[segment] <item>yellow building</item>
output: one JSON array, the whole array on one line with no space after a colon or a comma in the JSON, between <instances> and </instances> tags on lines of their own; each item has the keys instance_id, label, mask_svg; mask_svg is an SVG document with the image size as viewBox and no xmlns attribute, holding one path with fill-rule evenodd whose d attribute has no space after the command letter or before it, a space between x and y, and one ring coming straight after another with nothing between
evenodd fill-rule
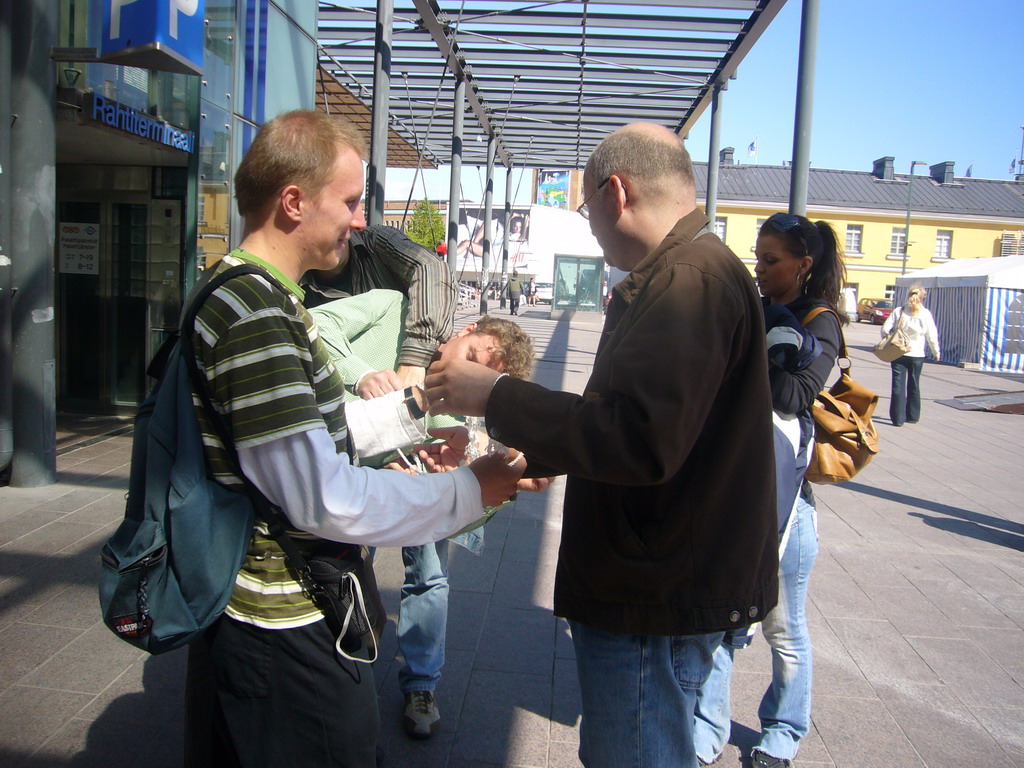
<instances>
[{"instance_id":1,"label":"yellow building","mask_svg":"<svg viewBox=\"0 0 1024 768\"><path fill-rule=\"evenodd\" d=\"M845 248L848 284L859 298L891 298L897 276L956 259L1024 254L1024 177L1009 181L955 177L953 162L939 163L915 175L910 193L910 246L905 249L909 175L894 173L892 156L876 160L871 171L861 172L810 168L808 184L808 218L831 222ZM717 233L752 270L754 262L754 245L759 227L770 214L788 209L790 167L734 164L732 148L721 151L715 228ZM707 164L696 163L698 204L705 204Z\"/></svg>"}]
</instances>

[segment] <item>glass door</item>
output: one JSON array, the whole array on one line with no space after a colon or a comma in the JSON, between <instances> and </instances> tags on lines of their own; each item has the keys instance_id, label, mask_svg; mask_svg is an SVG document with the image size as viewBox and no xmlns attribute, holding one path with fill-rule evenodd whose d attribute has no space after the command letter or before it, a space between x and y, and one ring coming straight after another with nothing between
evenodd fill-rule
<instances>
[{"instance_id":1,"label":"glass door","mask_svg":"<svg viewBox=\"0 0 1024 768\"><path fill-rule=\"evenodd\" d=\"M111 208L111 277L108 328L110 359L110 402L114 405L135 405L141 402L146 392L145 371L147 360L148 319L147 314L147 264L149 209L148 204L112 203Z\"/></svg>"},{"instance_id":2,"label":"glass door","mask_svg":"<svg viewBox=\"0 0 1024 768\"><path fill-rule=\"evenodd\" d=\"M61 201L59 206L57 276L59 391L59 408L83 412L114 412L138 405L148 392L149 382L144 371L163 338L176 326L181 299L180 268L181 229L180 200L125 201L109 200Z\"/></svg>"},{"instance_id":3,"label":"glass door","mask_svg":"<svg viewBox=\"0 0 1024 768\"><path fill-rule=\"evenodd\" d=\"M102 202L61 202L59 206L57 279L56 284L59 316L57 320L58 372L60 407L70 409L95 410L105 396L105 377L100 362L106 342L102 281L103 271Z\"/></svg>"}]
</instances>

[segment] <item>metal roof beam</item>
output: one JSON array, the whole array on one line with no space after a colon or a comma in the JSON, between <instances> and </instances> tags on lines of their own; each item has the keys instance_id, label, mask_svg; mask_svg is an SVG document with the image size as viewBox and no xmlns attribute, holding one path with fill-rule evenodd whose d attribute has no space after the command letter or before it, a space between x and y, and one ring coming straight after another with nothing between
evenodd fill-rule
<instances>
[{"instance_id":1,"label":"metal roof beam","mask_svg":"<svg viewBox=\"0 0 1024 768\"><path fill-rule=\"evenodd\" d=\"M434 0L413 0L414 5L422 20L424 28L435 42L450 71L457 77L467 79L466 97L471 109L487 135L494 134L487 111L480 99L470 71L466 67L466 62L458 48L457 43L448 37L448 25L439 19L440 10ZM503 144L499 139L496 148L497 154L507 167L512 163ZM401 71L402 67L396 67Z\"/></svg>"},{"instance_id":2,"label":"metal roof beam","mask_svg":"<svg viewBox=\"0 0 1024 768\"><path fill-rule=\"evenodd\" d=\"M644 14L600 13L587 12L587 29L656 29L662 32L675 31L686 33L719 33L737 36L742 30L746 19ZM510 26L567 27L580 28L581 15L577 13L566 13L539 11L517 11L511 14L496 14L491 10L465 8L457 20L446 15L445 21L453 24L458 21L459 31L475 31L476 27L488 28ZM418 4L423 0L413 0Z\"/></svg>"},{"instance_id":3,"label":"metal roof beam","mask_svg":"<svg viewBox=\"0 0 1024 768\"><path fill-rule=\"evenodd\" d=\"M744 24L741 33L730 47L730 51L723 58L720 66L708 82L709 86L702 97L682 118L675 131L685 137L704 110L710 103L713 83L724 83L735 75L739 65L784 5L787 0L761 0L759 7Z\"/></svg>"},{"instance_id":4,"label":"metal roof beam","mask_svg":"<svg viewBox=\"0 0 1024 768\"><path fill-rule=\"evenodd\" d=\"M696 52L725 53L731 41L724 39L702 38L674 36L673 37L625 34L625 30L619 34L587 33L586 40L588 49L617 48L691 51ZM511 32L504 34L487 34L460 29L460 35L475 39L505 41L509 44L521 46L532 46L555 49L563 46L567 49L578 48L581 40L579 32L533 32L529 33Z\"/></svg>"},{"instance_id":5,"label":"metal roof beam","mask_svg":"<svg viewBox=\"0 0 1024 768\"><path fill-rule=\"evenodd\" d=\"M557 64L565 62L569 66L578 68L581 61L589 65L619 66L642 69L669 69L684 68L711 71L718 66L719 58L707 56L671 56L642 53L605 53L543 52L531 50L516 53L516 57L531 63L546 63ZM491 46L472 46L462 45L461 50L468 57L473 54L472 65L474 69L490 66L491 62L497 63L508 60L509 51ZM416 48L404 47L394 49L392 59L393 67L402 67L404 62L417 62L424 59L438 61L438 51L434 48ZM374 46L361 44L340 49L330 49L339 62L361 63L366 56L372 56Z\"/></svg>"},{"instance_id":6,"label":"metal roof beam","mask_svg":"<svg viewBox=\"0 0 1024 768\"><path fill-rule=\"evenodd\" d=\"M673 71L662 69L651 72L640 68L621 67L623 68L606 67L588 63L584 71L584 79L588 80L592 76L596 81L611 80L636 80L639 74L658 75L662 82L673 83L685 83L702 85L708 83L709 73L685 70ZM536 67L524 66L524 63L505 63L499 64L485 63L479 65L481 77L470 76L471 80L480 81L487 76L503 75L510 78L516 75L520 75L520 82L531 81L545 82L549 78L575 79L578 85L580 78L580 64L576 64L559 67ZM402 73L432 75L436 78L438 74L437 65L433 65L409 61L403 62L397 56L394 69ZM361 74L365 77L369 71L363 63L360 68L346 67L346 71L353 75ZM468 71L474 73L477 65L473 64Z\"/></svg>"}]
</instances>

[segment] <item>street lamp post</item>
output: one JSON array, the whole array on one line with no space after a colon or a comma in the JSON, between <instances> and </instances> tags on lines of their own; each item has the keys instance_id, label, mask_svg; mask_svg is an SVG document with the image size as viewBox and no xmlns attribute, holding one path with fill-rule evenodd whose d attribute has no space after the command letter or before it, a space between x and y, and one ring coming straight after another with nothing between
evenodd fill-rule
<instances>
[{"instance_id":1,"label":"street lamp post","mask_svg":"<svg viewBox=\"0 0 1024 768\"><path fill-rule=\"evenodd\" d=\"M910 169L910 176L908 182L907 211L906 215L905 238L901 271L901 275L906 273L906 269L909 245L910 245L910 239L909 235L910 231L912 203L912 193L914 174L914 168L918 165L926 165L926 163L921 161L912 161Z\"/></svg>"}]
</instances>

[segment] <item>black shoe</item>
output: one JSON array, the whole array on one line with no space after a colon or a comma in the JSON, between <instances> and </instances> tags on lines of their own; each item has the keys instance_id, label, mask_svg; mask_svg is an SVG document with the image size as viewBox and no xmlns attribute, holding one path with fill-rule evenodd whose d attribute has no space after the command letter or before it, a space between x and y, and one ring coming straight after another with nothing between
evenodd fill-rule
<instances>
[{"instance_id":1,"label":"black shoe","mask_svg":"<svg viewBox=\"0 0 1024 768\"><path fill-rule=\"evenodd\" d=\"M762 751L756 750L751 753L751 764L752 768L792 768L792 760L773 757Z\"/></svg>"}]
</instances>

